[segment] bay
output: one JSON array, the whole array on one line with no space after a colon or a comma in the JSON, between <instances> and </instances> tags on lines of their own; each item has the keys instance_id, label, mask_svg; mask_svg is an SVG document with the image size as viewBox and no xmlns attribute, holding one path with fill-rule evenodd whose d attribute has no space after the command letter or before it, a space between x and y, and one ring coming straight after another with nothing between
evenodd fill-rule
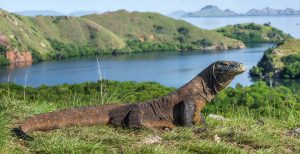
<instances>
[{"instance_id":1,"label":"bay","mask_svg":"<svg viewBox=\"0 0 300 154\"><path fill-rule=\"evenodd\" d=\"M23 85L36 87L44 84L47 85L54 85L68 83L68 84L79 83L89 81L96 81L100 79L99 68L103 79L122 81L135 81L139 82L144 81L156 81L166 86L179 87L181 86L190 80L210 64L215 61L220 60L228 60L240 62L245 64L248 71L235 78L231 85L233 86L240 82L243 85L249 85L253 83L252 79L249 76L249 69L256 64L261 58L265 50L273 46L275 44L257 44L245 49L237 49L225 51L211 52L190 51L182 52L175 51L165 52L153 52L117 55L105 55L99 56L99 61L100 67L98 65L96 57L85 57L69 59L58 61L46 61L38 63L28 67L21 68L8 66L6 67L0 67L0 82L6 82L8 81Z\"/></svg>"}]
</instances>

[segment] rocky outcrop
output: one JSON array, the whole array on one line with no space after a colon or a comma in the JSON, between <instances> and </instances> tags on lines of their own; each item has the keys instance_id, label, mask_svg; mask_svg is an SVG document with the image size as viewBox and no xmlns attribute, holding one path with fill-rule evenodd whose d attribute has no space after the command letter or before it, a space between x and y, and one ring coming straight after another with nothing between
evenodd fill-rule
<instances>
[{"instance_id":1,"label":"rocky outcrop","mask_svg":"<svg viewBox=\"0 0 300 154\"><path fill-rule=\"evenodd\" d=\"M12 51L7 51L6 54L6 58L8 59L11 64L26 63L32 63L33 59L32 61L32 56L30 52L29 51L19 52L15 50L10 50Z\"/></svg>"},{"instance_id":2,"label":"rocky outcrop","mask_svg":"<svg viewBox=\"0 0 300 154\"><path fill-rule=\"evenodd\" d=\"M6 36L1 34L0 32L0 45L7 47L9 44L9 42Z\"/></svg>"}]
</instances>

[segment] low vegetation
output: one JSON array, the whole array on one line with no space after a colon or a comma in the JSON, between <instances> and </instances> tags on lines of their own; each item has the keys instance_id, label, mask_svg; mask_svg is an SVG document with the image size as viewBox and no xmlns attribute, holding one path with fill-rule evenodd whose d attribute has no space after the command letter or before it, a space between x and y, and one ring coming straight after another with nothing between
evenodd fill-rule
<instances>
[{"instance_id":1,"label":"low vegetation","mask_svg":"<svg viewBox=\"0 0 300 154\"><path fill-rule=\"evenodd\" d=\"M170 131L136 130L124 128L117 128L106 126L78 127L72 127L46 132L35 132L30 135L34 136L34 141L24 141L11 136L10 129L16 126L27 117L36 114L68 108L99 104L120 102L124 103L141 101L164 95L175 89L173 88L168 88L153 82L140 83L130 82L105 81L94 83L86 83L71 85L60 85L51 87L43 86L36 88L18 86L13 84L1 84L0 89L0 153L7 153L116 153L233 153L300 153L300 143L299 136L290 135L290 130L299 126L300 114L299 95L284 87L271 88L260 82L248 87L243 87L239 85L235 88L228 88L219 94L213 102L209 104L205 112L206 115L211 113L224 115L229 120L223 121L218 121L207 117L208 129L202 133L195 131L197 127L187 128L178 127Z\"/></svg>"},{"instance_id":2,"label":"low vegetation","mask_svg":"<svg viewBox=\"0 0 300 154\"><path fill-rule=\"evenodd\" d=\"M299 79L300 77L300 40L296 39L289 39L279 44L278 45L277 47L270 49L267 50L260 61L257 65L251 69L250 73L252 76L267 77L275 77L291 79Z\"/></svg>"},{"instance_id":3,"label":"low vegetation","mask_svg":"<svg viewBox=\"0 0 300 154\"><path fill-rule=\"evenodd\" d=\"M216 31L223 34L224 36L235 39L240 40L247 44L248 43L270 43L268 42L277 43L281 42L284 40L291 37L290 35L286 34L280 30L271 26L271 23L267 23L263 25L261 25L253 23L248 23L246 24L241 24L231 25L221 28L217 29Z\"/></svg>"},{"instance_id":4,"label":"low vegetation","mask_svg":"<svg viewBox=\"0 0 300 154\"><path fill-rule=\"evenodd\" d=\"M7 65L9 63L5 56L6 48L6 47L0 44L0 66L3 65Z\"/></svg>"}]
</instances>

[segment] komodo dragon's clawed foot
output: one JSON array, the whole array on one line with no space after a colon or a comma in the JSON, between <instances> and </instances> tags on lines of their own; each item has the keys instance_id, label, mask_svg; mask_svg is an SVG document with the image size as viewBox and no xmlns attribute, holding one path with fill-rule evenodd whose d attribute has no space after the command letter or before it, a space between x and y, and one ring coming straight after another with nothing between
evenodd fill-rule
<instances>
[{"instance_id":1,"label":"komodo dragon's clawed foot","mask_svg":"<svg viewBox=\"0 0 300 154\"><path fill-rule=\"evenodd\" d=\"M27 135L19 128L14 128L11 130L12 136L16 136L17 138L22 139L28 141L33 141L33 137L31 137Z\"/></svg>"},{"instance_id":2,"label":"komodo dragon's clawed foot","mask_svg":"<svg viewBox=\"0 0 300 154\"><path fill-rule=\"evenodd\" d=\"M201 124L200 122L201 126L204 126L200 128L199 127L194 130L195 133L203 133L207 131L208 131L208 124L206 122L204 115L201 113L200 112L201 122L200 120Z\"/></svg>"},{"instance_id":3,"label":"komodo dragon's clawed foot","mask_svg":"<svg viewBox=\"0 0 300 154\"><path fill-rule=\"evenodd\" d=\"M207 123L205 117L201 112L200 115L201 120L200 121L201 125L204 125L202 126L207 127Z\"/></svg>"}]
</instances>

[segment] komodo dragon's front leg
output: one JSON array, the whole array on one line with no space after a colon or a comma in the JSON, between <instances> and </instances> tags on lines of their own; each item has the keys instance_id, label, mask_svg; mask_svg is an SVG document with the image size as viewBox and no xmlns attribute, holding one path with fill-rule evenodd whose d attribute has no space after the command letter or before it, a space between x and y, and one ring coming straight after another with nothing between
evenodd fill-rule
<instances>
[{"instance_id":1,"label":"komodo dragon's front leg","mask_svg":"<svg viewBox=\"0 0 300 154\"><path fill-rule=\"evenodd\" d=\"M204 116L201 112L205 105L205 104L200 101L198 101L192 98L187 98L185 99L184 99L182 103L183 103L181 113L182 121L182 125L185 126L192 126L196 124L206 124L206 122Z\"/></svg>"}]
</instances>

